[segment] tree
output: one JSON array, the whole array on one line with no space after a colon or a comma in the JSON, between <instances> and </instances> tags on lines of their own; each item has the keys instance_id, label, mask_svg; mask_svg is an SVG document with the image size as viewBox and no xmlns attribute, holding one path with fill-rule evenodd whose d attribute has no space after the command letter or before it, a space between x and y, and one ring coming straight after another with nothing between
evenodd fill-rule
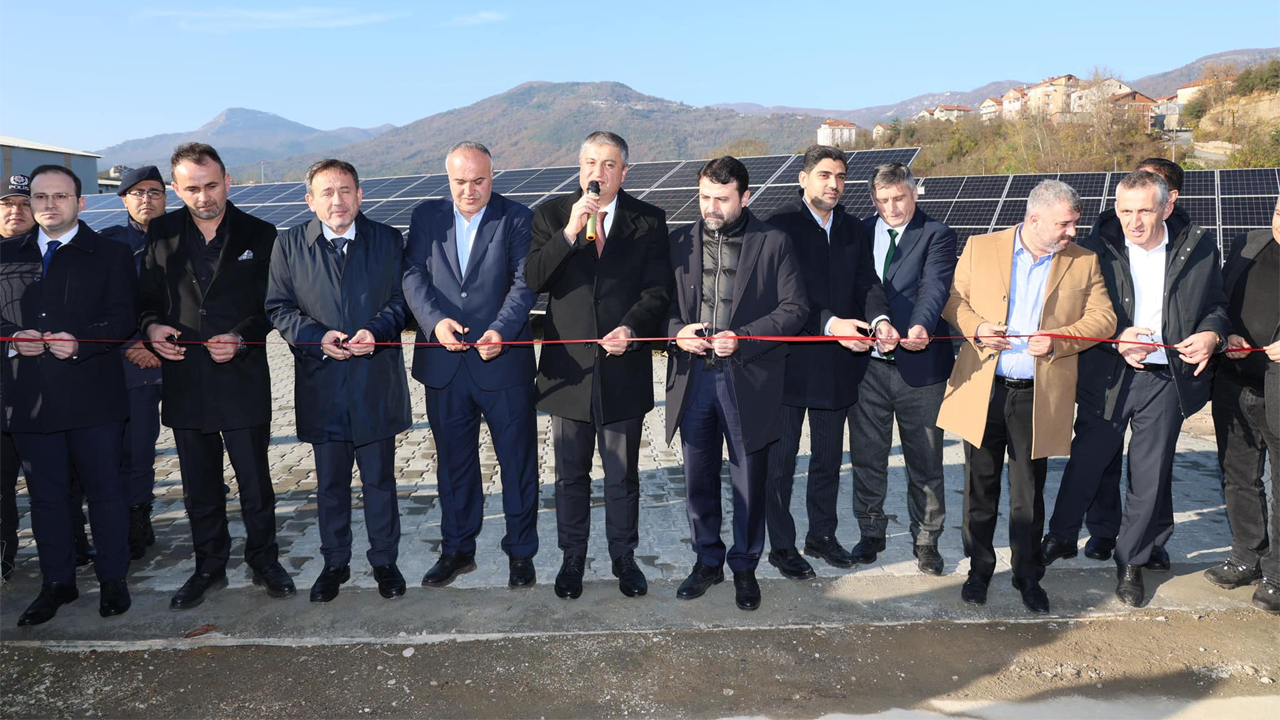
<instances>
[{"instance_id":1,"label":"tree","mask_svg":"<svg viewBox=\"0 0 1280 720\"><path fill-rule=\"evenodd\" d=\"M718 157L726 155L737 157L746 157L767 155L771 152L768 143L758 138L738 138L708 153L708 157Z\"/></svg>"}]
</instances>

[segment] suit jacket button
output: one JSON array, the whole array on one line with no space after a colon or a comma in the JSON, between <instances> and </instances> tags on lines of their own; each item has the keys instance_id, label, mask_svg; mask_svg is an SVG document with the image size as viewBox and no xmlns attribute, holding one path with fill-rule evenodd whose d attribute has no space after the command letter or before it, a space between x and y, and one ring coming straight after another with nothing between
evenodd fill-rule
<instances>
[{"instance_id":1,"label":"suit jacket button","mask_svg":"<svg viewBox=\"0 0 1280 720\"><path fill-rule=\"evenodd\" d=\"M207 315L207 309L203 308L200 308L199 313L202 317Z\"/></svg>"},{"instance_id":2,"label":"suit jacket button","mask_svg":"<svg viewBox=\"0 0 1280 720\"><path fill-rule=\"evenodd\" d=\"M468 297L468 293L465 291L464 291L460 293L460 295L462 298L466 298Z\"/></svg>"}]
</instances>

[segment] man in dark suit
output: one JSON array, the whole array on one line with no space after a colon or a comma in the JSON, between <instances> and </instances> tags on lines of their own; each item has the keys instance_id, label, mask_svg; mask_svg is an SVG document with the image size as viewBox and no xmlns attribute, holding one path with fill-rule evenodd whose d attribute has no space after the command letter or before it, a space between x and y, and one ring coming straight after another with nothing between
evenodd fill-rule
<instances>
[{"instance_id":1,"label":"man in dark suit","mask_svg":"<svg viewBox=\"0 0 1280 720\"><path fill-rule=\"evenodd\" d=\"M330 602L350 577L352 464L360 467L365 521L369 544L367 556L381 595L388 600L405 595L405 581L397 566L400 526L394 467L395 436L413 424L400 341L407 314L400 281L403 240L399 230L370 220L359 212L362 196L357 170L348 162L327 158L311 165L306 174L307 204L317 217L281 233L272 252L265 308L272 324L290 344L295 360L295 411L298 439L312 444L317 474L317 502L324 567L310 591L311 602Z\"/></svg>"},{"instance_id":2,"label":"man in dark suit","mask_svg":"<svg viewBox=\"0 0 1280 720\"><path fill-rule=\"evenodd\" d=\"M1115 546L1118 579L1116 595L1124 604L1139 607L1145 600L1143 568L1173 533L1172 492L1173 459L1182 422L1209 401L1211 373L1205 371L1212 356L1224 348L1229 330L1217 246L1199 226L1176 223L1167 183L1155 173L1138 169L1124 178L1117 187L1115 209L1123 232L1093 234L1080 244L1097 254L1117 318L1117 343L1102 343L1081 355L1074 440L1042 549L1045 565L1059 558L1075 556L1082 518L1097 495L1106 469L1124 449L1124 432L1130 427L1127 498ZM1167 344L1172 350L1143 343Z\"/></svg>"},{"instance_id":3,"label":"man in dark suit","mask_svg":"<svg viewBox=\"0 0 1280 720\"><path fill-rule=\"evenodd\" d=\"M517 588L530 587L537 581L532 559L538 550L537 521L538 485L534 393L535 358L532 345L506 346L491 343L532 340L528 315L537 296L524 283L524 264L530 247L532 212L526 207L492 192L492 158L487 148L477 142L462 142L452 148L446 160L451 200L426 201L415 209L411 223L403 277L406 299L418 320L418 342L441 343L416 347L412 374L426 387L426 407L437 454L437 480L442 512L442 554L423 579L424 586L441 588L475 567L474 554L483 519L484 499L479 454L480 417L487 421L501 472L506 532L501 545L509 557L509 586Z\"/></svg>"},{"instance_id":4,"label":"man in dark suit","mask_svg":"<svg viewBox=\"0 0 1280 720\"><path fill-rule=\"evenodd\" d=\"M909 168L900 163L890 163L873 169L868 185L878 213L864 220L873 240L874 267L883 283L893 325L903 337L896 352L874 351L857 403L850 413L850 454L853 473L854 507L862 538L852 551L855 562L869 564L885 549L888 520L883 509L888 483L888 464L892 441L892 424L896 416L907 474L909 527L919 571L940 576L945 566L937 545L946 515L943 466L943 432L935 424L955 358L950 341L931 342L932 337L952 334L941 313L948 300L957 260L955 231L918 209L915 179Z\"/></svg>"},{"instance_id":5,"label":"man in dark suit","mask_svg":"<svg viewBox=\"0 0 1280 720\"><path fill-rule=\"evenodd\" d=\"M156 540L150 519L154 494L156 444L160 430L160 404L162 396L161 360L136 333L121 349L130 413L122 440L120 473L128 489L130 518L129 544L131 559L141 559ZM101 236L125 244L133 257L136 272L141 272L146 250L146 233L151 221L165 213L166 195L162 177L157 167L149 165L132 170L123 177L118 194L122 199L128 214L126 223L104 229Z\"/></svg>"},{"instance_id":6,"label":"man in dark suit","mask_svg":"<svg viewBox=\"0 0 1280 720\"><path fill-rule=\"evenodd\" d=\"M798 342L791 345L786 370L779 442L770 446L766 490L766 520L771 548L768 559L786 578L803 579L814 577L813 568L796 551L796 528L790 510L797 453L807 410L811 443L806 498L809 523L803 551L841 569L854 566L854 560L836 538L839 472L842 461L845 428L867 363L865 351L871 347L872 339L847 341L851 348L840 347L836 342ZM816 144L807 149L799 177L801 189L795 200L768 217L768 223L787 232L804 279L809 309L802 335L862 336L874 325L882 334L886 349L896 340L881 285L871 264L871 237L856 217L849 216L838 202L843 193L847 168L843 150Z\"/></svg>"},{"instance_id":7,"label":"man in dark suit","mask_svg":"<svg viewBox=\"0 0 1280 720\"><path fill-rule=\"evenodd\" d=\"M679 599L695 599L723 580L726 560L734 575L735 602L741 610L758 609L761 598L755 572L765 540L765 490L770 444L778 439L788 347L782 343L738 336L789 336L803 328L809 308L802 271L786 233L755 218L746 207L750 194L748 170L739 160L726 156L709 161L699 172L699 201L702 221L679 230L671 237L671 256L677 290L667 318L666 335L677 338L668 363L666 441L670 443L678 427L682 442L692 543L697 559L691 573L676 592ZM721 447L727 441L733 494L733 546L727 550L721 538Z\"/></svg>"},{"instance_id":8,"label":"man in dark suit","mask_svg":"<svg viewBox=\"0 0 1280 720\"><path fill-rule=\"evenodd\" d=\"M40 625L54 617L59 607L77 598L70 484L73 466L86 491L97 552L95 569L101 588L99 613L103 618L127 612L131 602L125 578L129 566L127 497L118 472L119 442L128 411L122 367L114 350L133 328L136 280L126 248L101 237L77 218L84 205L79 178L62 166L42 165L31 172L31 199L38 227L0 245L0 335L20 339L5 343L2 373L3 430L12 433L26 479L43 582L40 594L19 618L18 626Z\"/></svg>"},{"instance_id":9,"label":"man in dark suit","mask_svg":"<svg viewBox=\"0 0 1280 720\"><path fill-rule=\"evenodd\" d=\"M0 436L0 578L7 581L14 572L18 542L17 531L19 520L16 499L16 487L20 466L20 461L10 433L5 430ZM0 240L22 236L35 225L30 200L29 177L19 174L15 174L4 178L0 185Z\"/></svg>"},{"instance_id":10,"label":"man in dark suit","mask_svg":"<svg viewBox=\"0 0 1280 720\"><path fill-rule=\"evenodd\" d=\"M627 171L628 148L624 139L608 131L589 134L580 149L579 191L545 203L535 211L531 246L524 277L531 291L550 295L543 333L548 341L601 339L599 343L546 344L541 351L537 380L537 408L551 415L555 459L558 538L564 559L554 585L557 596L575 598L581 595L591 511L591 464L598 444L604 472L606 532L613 571L623 595L636 596L647 593L647 581L633 559L638 542L639 483L638 462L643 416L653 407L652 354L648 344L631 342L631 338L655 336L666 315L672 284L665 212L621 190Z\"/></svg>"},{"instance_id":11,"label":"man in dark suit","mask_svg":"<svg viewBox=\"0 0 1280 720\"><path fill-rule=\"evenodd\" d=\"M236 476L246 533L245 556L255 583L265 585L271 597L287 597L296 593L293 582L278 560L273 492L267 461L271 413L270 375L264 342L270 327L264 308L270 258L276 235L275 227L239 210L226 199L231 179L215 149L202 143L178 145L171 159L173 188L185 206L152 221L147 234L147 255L140 280L140 330L164 362L162 420L174 433L196 558L196 571L171 599L171 609L188 609L201 604L208 589L225 587L231 541L227 524L223 471L224 445Z\"/></svg>"},{"instance_id":12,"label":"man in dark suit","mask_svg":"<svg viewBox=\"0 0 1280 720\"><path fill-rule=\"evenodd\" d=\"M1227 336L1226 360L1218 363L1212 389L1212 408L1227 511L1232 533L1231 554L1222 564L1204 571L1206 580L1227 590L1255 583L1259 584L1251 600L1257 608L1280 615L1280 499L1277 495L1274 471L1280 446L1280 354L1280 242L1280 200L1274 209L1271 229L1255 230L1235 240L1223 269L1228 317L1234 331ZM1269 458L1273 471L1269 505L1263 481L1264 466ZM1247 351L1256 347L1266 351Z\"/></svg>"},{"instance_id":13,"label":"man in dark suit","mask_svg":"<svg viewBox=\"0 0 1280 720\"><path fill-rule=\"evenodd\" d=\"M1097 491L1085 515L1084 524L1090 535L1083 551L1087 558L1102 561L1111 560L1116 544L1116 539L1122 519L1121 482L1123 453L1117 453L1101 475ZM1175 162L1159 157L1152 157L1142 161L1135 169L1149 171L1161 176L1169 187L1169 202L1173 209L1168 221L1172 227L1187 227L1192 225L1191 217L1185 209L1177 204L1184 176L1183 168ZM1103 211L1093 225L1091 236L1106 237L1120 237L1124 234L1114 206ZM1153 547L1150 558L1144 566L1146 570L1165 571L1170 570L1170 560L1162 541ZM1161 508L1164 524L1169 526L1173 524L1172 505Z\"/></svg>"}]
</instances>

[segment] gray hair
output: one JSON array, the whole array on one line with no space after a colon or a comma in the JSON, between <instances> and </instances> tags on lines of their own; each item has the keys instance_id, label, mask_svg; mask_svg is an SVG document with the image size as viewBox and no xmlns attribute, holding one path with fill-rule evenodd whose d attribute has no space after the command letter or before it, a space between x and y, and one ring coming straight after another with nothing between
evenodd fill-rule
<instances>
[{"instance_id":1,"label":"gray hair","mask_svg":"<svg viewBox=\"0 0 1280 720\"><path fill-rule=\"evenodd\" d=\"M1135 170L1124 177L1117 186L1117 194L1120 189L1132 190L1156 187L1159 204L1161 208L1166 207L1170 196L1169 186L1165 179L1158 173L1148 170Z\"/></svg>"},{"instance_id":2,"label":"gray hair","mask_svg":"<svg viewBox=\"0 0 1280 720\"><path fill-rule=\"evenodd\" d=\"M307 192L311 193L313 183L315 176L323 172L334 170L348 174L354 182L357 188L359 187L359 176L354 166L348 162L331 158L318 161L310 166L307 171L305 177L305 184Z\"/></svg>"},{"instance_id":3,"label":"gray hair","mask_svg":"<svg viewBox=\"0 0 1280 720\"><path fill-rule=\"evenodd\" d=\"M482 153L492 160L492 156L490 150L483 144L476 141L464 140L453 145L447 153L447 157L452 155L459 150L467 149L476 151Z\"/></svg>"},{"instance_id":4,"label":"gray hair","mask_svg":"<svg viewBox=\"0 0 1280 720\"><path fill-rule=\"evenodd\" d=\"M909 167L902 163L892 162L880 165L874 168L870 176L868 186L870 194L874 197L878 187L891 187L905 183L909 189L914 189L916 182L913 174Z\"/></svg>"},{"instance_id":5,"label":"gray hair","mask_svg":"<svg viewBox=\"0 0 1280 720\"><path fill-rule=\"evenodd\" d=\"M605 145L614 147L619 149L622 157L622 162L624 167L629 164L629 149L625 140L620 136L614 133L606 131L595 131L589 135L583 142L580 148L580 157L589 145Z\"/></svg>"},{"instance_id":6,"label":"gray hair","mask_svg":"<svg viewBox=\"0 0 1280 720\"><path fill-rule=\"evenodd\" d=\"M1079 213L1083 210L1082 202L1076 190L1066 183L1057 180L1047 179L1038 184L1028 195L1025 218L1028 218L1037 211L1051 208L1061 203L1067 203L1073 212Z\"/></svg>"}]
</instances>

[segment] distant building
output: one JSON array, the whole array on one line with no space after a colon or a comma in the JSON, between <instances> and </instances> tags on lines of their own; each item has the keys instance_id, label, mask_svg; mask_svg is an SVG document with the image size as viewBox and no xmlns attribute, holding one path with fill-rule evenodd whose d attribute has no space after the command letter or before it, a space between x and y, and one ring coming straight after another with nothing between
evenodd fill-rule
<instances>
[{"instance_id":1,"label":"distant building","mask_svg":"<svg viewBox=\"0 0 1280 720\"><path fill-rule=\"evenodd\" d=\"M1182 105L1192 101L1202 90L1216 82L1229 83L1234 81L1235 76L1219 80L1207 79L1202 79L1186 84L1176 89L1176 100L1177 104Z\"/></svg>"},{"instance_id":2,"label":"distant building","mask_svg":"<svg viewBox=\"0 0 1280 720\"><path fill-rule=\"evenodd\" d=\"M1021 116L1027 96L1026 90L1021 87L1011 89L1004 94L1001 99L1001 113L1004 119L1011 120L1017 119Z\"/></svg>"},{"instance_id":3,"label":"distant building","mask_svg":"<svg viewBox=\"0 0 1280 720\"><path fill-rule=\"evenodd\" d=\"M872 130L872 138L874 142L878 143L885 139L892 128L891 124L877 123Z\"/></svg>"},{"instance_id":4,"label":"distant building","mask_svg":"<svg viewBox=\"0 0 1280 720\"><path fill-rule=\"evenodd\" d=\"M83 194L97 194L105 190L99 184L97 166L97 161L101 156L96 154L0 135L0 150L3 154L3 178L16 174L29 175L34 168L44 164L56 164L70 169L81 181Z\"/></svg>"},{"instance_id":5,"label":"distant building","mask_svg":"<svg viewBox=\"0 0 1280 720\"><path fill-rule=\"evenodd\" d=\"M915 116L914 120L917 122L934 119L934 108L927 108L922 110Z\"/></svg>"},{"instance_id":6,"label":"distant building","mask_svg":"<svg viewBox=\"0 0 1280 720\"><path fill-rule=\"evenodd\" d=\"M818 144L836 147L852 147L857 141L859 132L863 129L851 122L829 118L817 129L817 140Z\"/></svg>"},{"instance_id":7,"label":"distant building","mask_svg":"<svg viewBox=\"0 0 1280 720\"><path fill-rule=\"evenodd\" d=\"M1158 104L1155 100L1137 91L1131 91L1114 95L1109 98L1110 103L1127 114L1137 118L1144 129L1150 131L1153 126L1154 107Z\"/></svg>"},{"instance_id":8,"label":"distant building","mask_svg":"<svg viewBox=\"0 0 1280 720\"><path fill-rule=\"evenodd\" d=\"M1079 88L1079 80L1076 76L1069 74L1050 78L1028 88L1024 111L1050 116L1056 113L1070 112L1070 95Z\"/></svg>"},{"instance_id":9,"label":"distant building","mask_svg":"<svg viewBox=\"0 0 1280 720\"><path fill-rule=\"evenodd\" d=\"M1003 100L999 98L987 97L980 106L980 117L983 122L987 122L993 119L1000 117L1002 113Z\"/></svg>"},{"instance_id":10,"label":"distant building","mask_svg":"<svg viewBox=\"0 0 1280 720\"><path fill-rule=\"evenodd\" d=\"M1152 119L1153 127L1167 132L1172 132L1183 128L1181 115L1183 107L1176 102L1177 98L1176 94L1158 98L1152 109Z\"/></svg>"},{"instance_id":11,"label":"distant building","mask_svg":"<svg viewBox=\"0 0 1280 720\"><path fill-rule=\"evenodd\" d=\"M1115 95L1131 92L1134 89L1116 78L1107 78L1092 84L1081 85L1079 89L1071 93L1069 101L1070 105L1069 109L1071 113L1090 113L1100 106L1102 102Z\"/></svg>"},{"instance_id":12,"label":"distant building","mask_svg":"<svg viewBox=\"0 0 1280 720\"><path fill-rule=\"evenodd\" d=\"M946 105L939 105L934 110L933 117L938 120L954 122L961 117L971 114L971 108L968 106Z\"/></svg>"}]
</instances>

